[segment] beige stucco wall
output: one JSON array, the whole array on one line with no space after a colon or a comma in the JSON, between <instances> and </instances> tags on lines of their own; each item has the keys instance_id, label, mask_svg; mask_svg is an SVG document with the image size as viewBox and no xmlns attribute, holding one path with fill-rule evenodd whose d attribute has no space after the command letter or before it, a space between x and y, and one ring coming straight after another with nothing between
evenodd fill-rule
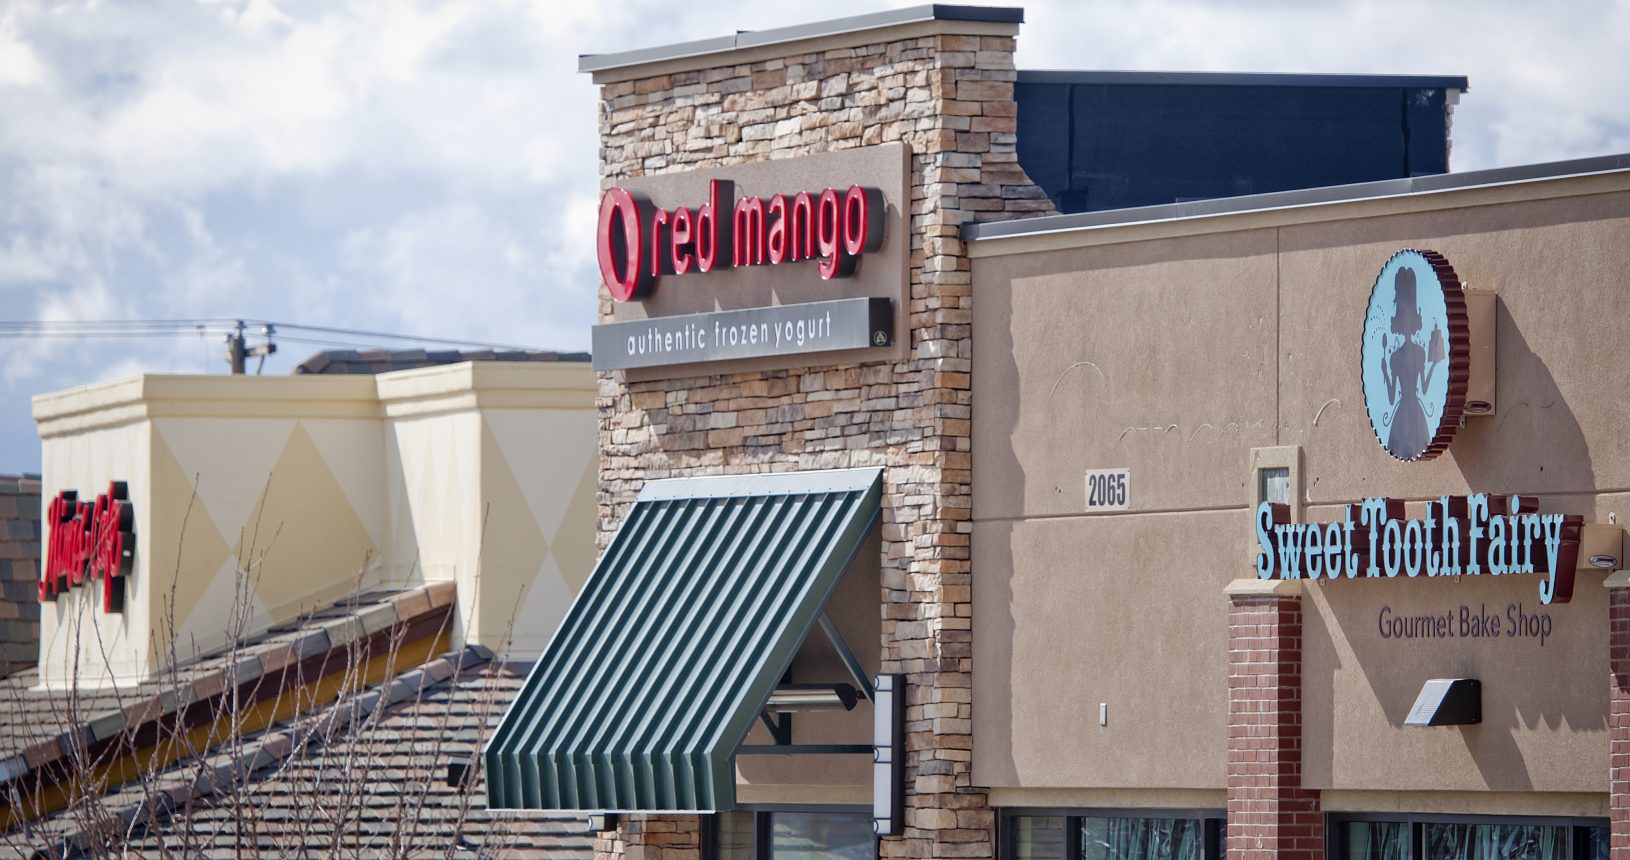
<instances>
[{"instance_id":1,"label":"beige stucco wall","mask_svg":"<svg viewBox=\"0 0 1630 860\"><path fill-rule=\"evenodd\" d=\"M60 680L71 673L75 664L83 668L81 675L87 685L103 685L115 678L143 674L148 668L145 631L149 628L151 613L146 603L128 598L123 616L102 613L99 585L94 583L41 605L40 673L48 680ZM92 497L106 490L111 480L127 480L135 510L137 535L152 532L149 456L151 432L147 426L133 424L86 431L43 449L41 503L48 510L50 500L67 488ZM133 577L143 577L151 565L139 546Z\"/></svg>"},{"instance_id":2,"label":"beige stucco wall","mask_svg":"<svg viewBox=\"0 0 1630 860\"><path fill-rule=\"evenodd\" d=\"M44 498L70 487L94 495L114 479L127 481L137 514L137 551L124 614L103 614L85 589L47 605L42 630L42 670L50 683L140 679L173 658L183 660L221 646L232 632L253 633L360 588L441 580L460 583L458 640L503 649L513 634L516 654L538 652L592 565L595 453L592 373L582 364L467 364L373 376L264 377L140 376L35 398L43 449Z\"/></svg>"},{"instance_id":3,"label":"beige stucco wall","mask_svg":"<svg viewBox=\"0 0 1630 860\"><path fill-rule=\"evenodd\" d=\"M387 576L396 581L457 581L460 637L530 659L541 652L594 563L595 483L598 463L593 406L596 381L586 366L562 363L468 363L388 374L380 378L388 467L388 520L392 524Z\"/></svg>"},{"instance_id":4,"label":"beige stucco wall","mask_svg":"<svg viewBox=\"0 0 1630 860\"><path fill-rule=\"evenodd\" d=\"M1584 514L1590 522L1630 514L1630 436L1614 380L1630 362L1630 172L1420 195L973 242L976 346L974 358L975 783L1008 791L1133 788L1142 805L1159 805L1161 793L1224 788L1227 658L1225 585L1252 572L1250 449L1300 445L1308 519L1332 519L1335 505L1382 494L1411 501L1470 492L1538 494L1544 510ZM1349 582L1307 588L1304 669L1305 784L1358 798L1386 792L1549 792L1566 799L1606 791L1607 629L1602 573L1582 573L1573 603L1547 607L1555 632L1542 648L1531 639L1384 641L1376 625L1381 605L1409 614L1539 604L1535 578ZM1377 446L1365 415L1356 360L1364 307L1376 273L1390 254L1409 246L1441 251L1470 286L1498 292L1498 415L1472 419L1443 458L1427 464L1399 464ZM1404 729L1401 720L1426 677L1479 677L1484 683L1484 724L1476 728ZM1084 469L1130 468L1132 510L1084 515ZM1098 703L1109 706L1109 726L1097 726Z\"/></svg>"}]
</instances>

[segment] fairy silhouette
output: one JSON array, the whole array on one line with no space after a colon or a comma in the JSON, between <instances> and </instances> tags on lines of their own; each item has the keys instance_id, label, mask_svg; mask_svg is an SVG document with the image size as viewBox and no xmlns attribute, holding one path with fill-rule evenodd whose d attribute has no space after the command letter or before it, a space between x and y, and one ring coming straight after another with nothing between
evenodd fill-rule
<instances>
[{"instance_id":1,"label":"fairy silhouette","mask_svg":"<svg viewBox=\"0 0 1630 860\"><path fill-rule=\"evenodd\" d=\"M1381 370L1386 381L1389 410L1382 424L1391 424L1386 448L1401 459L1415 459L1425 452L1433 433L1424 400L1434 374L1446 358L1446 340L1444 331L1436 326L1428 336L1422 330L1422 316L1417 300L1417 285L1414 271L1407 266L1397 269L1394 285L1394 311L1391 323L1390 349L1382 359Z\"/></svg>"}]
</instances>

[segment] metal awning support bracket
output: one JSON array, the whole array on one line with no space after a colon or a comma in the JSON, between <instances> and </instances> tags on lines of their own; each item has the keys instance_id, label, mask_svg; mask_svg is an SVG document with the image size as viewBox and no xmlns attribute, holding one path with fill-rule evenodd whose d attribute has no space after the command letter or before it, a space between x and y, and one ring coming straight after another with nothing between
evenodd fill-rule
<instances>
[{"instance_id":1,"label":"metal awning support bracket","mask_svg":"<svg viewBox=\"0 0 1630 860\"><path fill-rule=\"evenodd\" d=\"M860 663L846 643L836 625L830 618L827 612L823 609L819 616L819 623L823 631L847 669L856 687L867 701L875 703L875 690L871 681L866 675Z\"/></svg>"},{"instance_id":2,"label":"metal awning support bracket","mask_svg":"<svg viewBox=\"0 0 1630 860\"><path fill-rule=\"evenodd\" d=\"M759 716L760 720L769 732L775 745L790 745L792 741L792 713L781 713L777 717L773 717L766 711L760 711Z\"/></svg>"}]
</instances>

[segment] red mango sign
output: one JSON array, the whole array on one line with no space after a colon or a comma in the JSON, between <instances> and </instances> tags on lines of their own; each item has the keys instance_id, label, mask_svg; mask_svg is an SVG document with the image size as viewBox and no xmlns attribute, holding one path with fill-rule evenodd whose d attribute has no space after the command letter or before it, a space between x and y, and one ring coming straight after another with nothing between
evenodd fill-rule
<instances>
[{"instance_id":1,"label":"red mango sign","mask_svg":"<svg viewBox=\"0 0 1630 860\"><path fill-rule=\"evenodd\" d=\"M707 200L694 210L684 207L667 210L653 206L647 196L615 186L604 193L598 217L597 254L602 277L615 301L625 302L649 298L663 276L750 266L779 265L815 259L822 280L853 276L863 254L877 251L883 243L885 204L881 190L852 184L844 192L831 187L814 194L807 192L735 199L734 184L727 180L711 180Z\"/></svg>"},{"instance_id":2,"label":"red mango sign","mask_svg":"<svg viewBox=\"0 0 1630 860\"><path fill-rule=\"evenodd\" d=\"M110 482L108 490L91 501L82 501L75 490L64 490L51 500L46 513L48 532L46 552L38 591L40 601L45 602L89 581L100 580L102 584L102 609L108 612L122 612L124 601L124 578L132 569L136 541L134 531L134 514L125 481Z\"/></svg>"}]
</instances>

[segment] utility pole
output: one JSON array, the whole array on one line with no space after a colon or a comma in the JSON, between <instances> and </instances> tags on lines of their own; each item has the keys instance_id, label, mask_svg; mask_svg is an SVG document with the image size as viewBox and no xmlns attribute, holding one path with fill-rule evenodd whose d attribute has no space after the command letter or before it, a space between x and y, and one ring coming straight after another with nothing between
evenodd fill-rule
<instances>
[{"instance_id":1,"label":"utility pole","mask_svg":"<svg viewBox=\"0 0 1630 860\"><path fill-rule=\"evenodd\" d=\"M245 323L241 320L237 320L234 333L226 335L227 351L227 360L230 366L230 374L235 375L244 375L246 371L246 364L247 346L245 336Z\"/></svg>"},{"instance_id":2,"label":"utility pole","mask_svg":"<svg viewBox=\"0 0 1630 860\"><path fill-rule=\"evenodd\" d=\"M270 324L264 326L261 333L267 337L266 343L252 348L248 347L246 337L246 323L242 320L237 320L234 330L225 337L227 348L226 359L230 367L230 374L243 376L246 372L246 359L250 356L259 356L260 364L257 368L257 376L264 363L265 357L276 352L277 348L272 339L276 329Z\"/></svg>"}]
</instances>

